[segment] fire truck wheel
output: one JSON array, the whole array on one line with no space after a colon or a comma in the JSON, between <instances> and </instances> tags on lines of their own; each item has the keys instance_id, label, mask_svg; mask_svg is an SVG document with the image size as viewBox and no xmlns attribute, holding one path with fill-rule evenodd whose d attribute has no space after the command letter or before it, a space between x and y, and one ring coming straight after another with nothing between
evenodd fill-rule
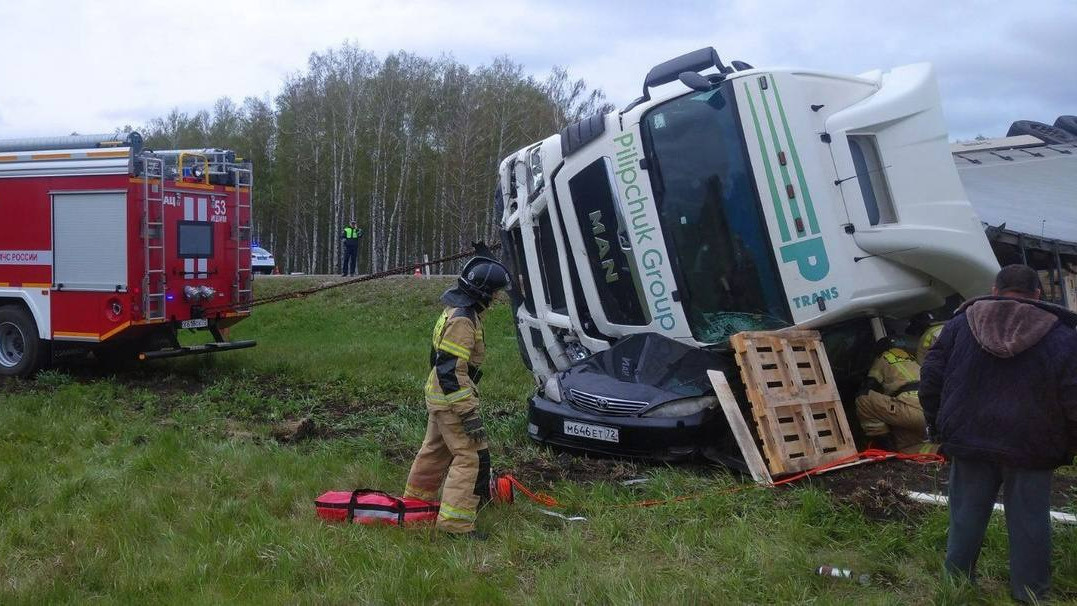
<instances>
[{"instance_id":1,"label":"fire truck wheel","mask_svg":"<svg viewBox=\"0 0 1077 606\"><path fill-rule=\"evenodd\" d=\"M0 306L0 376L29 377L41 367L45 358L46 344L37 337L37 327L31 315L22 307L10 306Z\"/></svg>"}]
</instances>

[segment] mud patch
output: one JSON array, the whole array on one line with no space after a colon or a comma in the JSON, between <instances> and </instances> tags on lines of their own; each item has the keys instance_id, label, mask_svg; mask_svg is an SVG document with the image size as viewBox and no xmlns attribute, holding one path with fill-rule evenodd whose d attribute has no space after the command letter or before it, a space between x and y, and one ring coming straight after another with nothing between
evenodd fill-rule
<instances>
[{"instance_id":1,"label":"mud patch","mask_svg":"<svg viewBox=\"0 0 1077 606\"><path fill-rule=\"evenodd\" d=\"M931 494L948 495L949 464L920 464L897 461L883 461L844 469L813 477L797 483L793 486L817 486L826 491L835 501L853 506L864 513L870 520L912 522L927 512L940 509L940 506L913 502L905 496L905 491L917 491ZM1051 504L1055 510L1074 511L1077 490L1077 469L1069 467L1056 472L1052 486Z\"/></svg>"},{"instance_id":2,"label":"mud patch","mask_svg":"<svg viewBox=\"0 0 1077 606\"><path fill-rule=\"evenodd\" d=\"M295 443L313 436L317 430L317 426L311 418L307 417L301 419L283 422L278 424L272 428L271 433L274 439L282 443Z\"/></svg>"},{"instance_id":3,"label":"mud patch","mask_svg":"<svg viewBox=\"0 0 1077 606\"><path fill-rule=\"evenodd\" d=\"M915 491L945 495L948 466L936 464L920 464L896 461L882 461L848 468L809 478L809 483L823 488L835 501L849 505L861 511L867 518L878 521L894 521L904 523L912 523L937 506L914 502L904 495L906 491Z\"/></svg>"},{"instance_id":4,"label":"mud patch","mask_svg":"<svg viewBox=\"0 0 1077 606\"><path fill-rule=\"evenodd\" d=\"M645 468L645 464L632 461L604 458L592 458L585 455L576 455L550 452L545 455L518 462L514 467L513 474L525 484L548 487L559 481L567 481L579 483L590 483L600 481L617 482L639 477Z\"/></svg>"}]
</instances>

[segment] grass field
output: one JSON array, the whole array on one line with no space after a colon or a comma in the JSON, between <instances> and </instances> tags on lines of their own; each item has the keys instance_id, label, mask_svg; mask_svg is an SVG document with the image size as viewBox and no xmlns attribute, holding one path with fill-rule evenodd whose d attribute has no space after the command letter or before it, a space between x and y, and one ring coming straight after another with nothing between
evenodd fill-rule
<instances>
[{"instance_id":1,"label":"grass field","mask_svg":"<svg viewBox=\"0 0 1077 606\"><path fill-rule=\"evenodd\" d=\"M399 492L425 425L420 386L425 378L430 329L445 280L398 279L338 289L304 300L263 307L233 331L233 338L258 338L258 348L114 371L83 364L47 371L31 382L0 382L0 604L46 603L299 604L408 603L816 603L943 604L1004 602L1007 595L1006 537L999 519L992 525L981 561L980 588L955 587L939 578L946 531L945 509L922 511L901 521L875 522L808 483L792 489L755 489L719 469L629 466L650 480L628 488L612 480L626 463L597 461L589 481L541 484L587 522L565 522L542 514L529 504L487 508L479 524L492 535L486 543L453 539L425 530L331 526L314 517L312 499L325 490L376 487ZM497 466L538 481L554 477L564 458L528 443L524 404L532 379L519 361L506 305L491 310L486 329L489 353L481 395ZM1055 586L1061 596L1077 600L1077 529L1055 528ZM308 415L317 422L317 436L297 444L280 444L270 436L275 423ZM816 577L812 569L821 564L839 565L874 575L869 587ZM623 507L634 500L703 492L699 500L646 509ZM306 285L300 279L261 281L259 294Z\"/></svg>"}]
</instances>

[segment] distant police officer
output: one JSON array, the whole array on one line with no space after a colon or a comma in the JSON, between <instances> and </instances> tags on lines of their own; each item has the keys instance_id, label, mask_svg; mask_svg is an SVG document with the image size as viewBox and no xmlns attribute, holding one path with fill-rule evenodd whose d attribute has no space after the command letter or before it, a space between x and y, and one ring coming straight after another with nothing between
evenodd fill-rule
<instances>
[{"instance_id":1,"label":"distant police officer","mask_svg":"<svg viewBox=\"0 0 1077 606\"><path fill-rule=\"evenodd\" d=\"M509 274L503 265L489 257L478 256L468 262L458 280L458 285L442 294L441 300L446 306L434 327L430 360L431 368L425 387L428 421L425 439L413 462L404 495L434 501L443 485L437 528L450 533L474 533L478 506L489 499L490 460L485 431L478 410L478 394L476 386L481 377L480 367L485 355L483 318L496 293L509 285Z\"/></svg>"},{"instance_id":2,"label":"distant police officer","mask_svg":"<svg viewBox=\"0 0 1077 606\"><path fill-rule=\"evenodd\" d=\"M349 225L343 229L341 237L343 242L343 255L341 273L342 276L355 275L359 239L362 234L362 230L358 228L356 223L353 219Z\"/></svg>"},{"instance_id":3,"label":"distant police officer","mask_svg":"<svg viewBox=\"0 0 1077 606\"><path fill-rule=\"evenodd\" d=\"M867 378L856 400L856 411L862 428L867 437L888 441L893 449L908 452L925 451L926 422L918 395L920 376L920 366L906 350L896 347L888 338L878 341L876 350L880 352L874 361Z\"/></svg>"}]
</instances>

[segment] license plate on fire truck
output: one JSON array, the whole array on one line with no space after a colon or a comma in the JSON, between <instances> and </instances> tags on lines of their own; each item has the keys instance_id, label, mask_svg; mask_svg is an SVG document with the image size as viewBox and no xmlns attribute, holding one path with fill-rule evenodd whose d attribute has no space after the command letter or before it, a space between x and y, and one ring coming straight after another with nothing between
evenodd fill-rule
<instances>
[{"instance_id":1,"label":"license plate on fire truck","mask_svg":"<svg viewBox=\"0 0 1077 606\"><path fill-rule=\"evenodd\" d=\"M181 328L187 329L204 328L208 327L208 320L204 318L199 319L195 319L185 320L181 321Z\"/></svg>"},{"instance_id":2,"label":"license plate on fire truck","mask_svg":"<svg viewBox=\"0 0 1077 606\"><path fill-rule=\"evenodd\" d=\"M569 421L565 420L564 423L563 433L569 436L580 437L616 443L619 443L619 430L615 428Z\"/></svg>"}]
</instances>

